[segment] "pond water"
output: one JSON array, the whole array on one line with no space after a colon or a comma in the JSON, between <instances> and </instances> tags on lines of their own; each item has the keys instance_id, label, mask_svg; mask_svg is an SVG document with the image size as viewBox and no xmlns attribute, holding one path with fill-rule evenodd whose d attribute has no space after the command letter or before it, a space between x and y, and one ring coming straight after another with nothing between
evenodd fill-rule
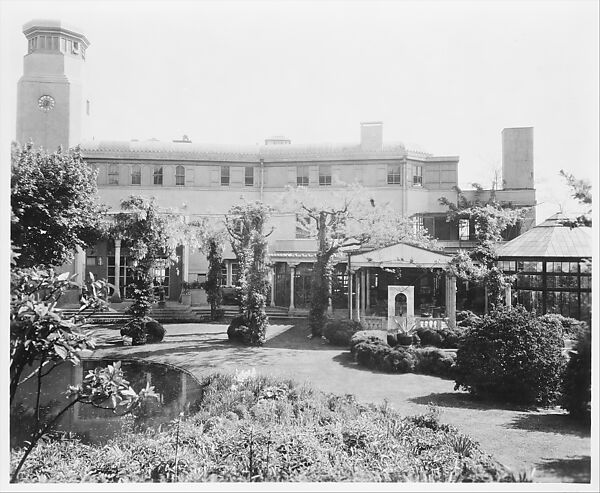
<instances>
[{"instance_id":1,"label":"pond water","mask_svg":"<svg viewBox=\"0 0 600 493\"><path fill-rule=\"evenodd\" d=\"M188 373L166 365L136 361L122 361L122 369L132 388L138 392L149 382L159 396L158 400L152 399L146 407L143 417L136 418L119 416L113 412L78 403L65 413L54 426L55 431L73 434L80 438L84 443L95 444L101 443L123 431L124 426L134 426L139 429L156 428L178 417L179 413L186 412L198 406L202 397L202 389L196 379ZM114 360L84 360L76 367L67 362L54 369L43 381L40 401L43 421L47 422L68 404L69 400L65 393L69 386L81 384L83 377L88 371L114 363ZM10 424L10 447L22 446L25 440L29 439L34 423L37 382L34 377L20 385L11 407Z\"/></svg>"}]
</instances>

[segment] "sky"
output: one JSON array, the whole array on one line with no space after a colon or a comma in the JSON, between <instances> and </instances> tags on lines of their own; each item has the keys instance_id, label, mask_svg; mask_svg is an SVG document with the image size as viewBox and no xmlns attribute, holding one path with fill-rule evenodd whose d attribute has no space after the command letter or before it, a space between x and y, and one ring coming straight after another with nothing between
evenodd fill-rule
<instances>
[{"instance_id":1,"label":"sky","mask_svg":"<svg viewBox=\"0 0 600 493\"><path fill-rule=\"evenodd\" d=\"M538 223L556 211L576 209L559 169L598 183L598 1L392 1L220 1L30 1L0 0L2 103L2 133L9 140L15 137L16 88L27 47L21 26L31 19L59 19L80 28L92 43L86 55L87 89L92 105L87 137L101 140L157 139L171 141L185 134L197 143L256 144L273 135L285 135L294 143L359 142L361 121L383 121L384 141L414 144L436 155L459 155L459 185L465 189L475 182L490 187L495 171L501 168L501 130L506 127L533 126Z\"/></svg>"}]
</instances>

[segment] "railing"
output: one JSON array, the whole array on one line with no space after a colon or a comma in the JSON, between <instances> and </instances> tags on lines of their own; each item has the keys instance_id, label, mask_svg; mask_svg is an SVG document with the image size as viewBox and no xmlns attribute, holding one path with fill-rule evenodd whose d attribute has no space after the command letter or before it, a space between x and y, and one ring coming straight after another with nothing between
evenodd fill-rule
<instances>
[{"instance_id":1,"label":"railing","mask_svg":"<svg viewBox=\"0 0 600 493\"><path fill-rule=\"evenodd\" d=\"M415 328L419 328L440 329L448 327L447 318L416 317L415 318ZM361 321L366 330L383 330L387 331L388 322L386 317L366 316L361 318Z\"/></svg>"}]
</instances>

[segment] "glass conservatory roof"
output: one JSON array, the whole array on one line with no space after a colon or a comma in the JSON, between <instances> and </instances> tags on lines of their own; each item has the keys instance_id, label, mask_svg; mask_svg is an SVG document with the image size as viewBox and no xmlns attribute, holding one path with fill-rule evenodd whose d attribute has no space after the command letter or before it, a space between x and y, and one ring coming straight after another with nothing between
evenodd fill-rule
<instances>
[{"instance_id":1,"label":"glass conservatory roof","mask_svg":"<svg viewBox=\"0 0 600 493\"><path fill-rule=\"evenodd\" d=\"M560 214L556 214L523 234L499 247L497 253L500 258L509 257L568 257L577 258L592 257L593 246L592 227L577 227L573 228L563 225L563 221L569 218Z\"/></svg>"}]
</instances>

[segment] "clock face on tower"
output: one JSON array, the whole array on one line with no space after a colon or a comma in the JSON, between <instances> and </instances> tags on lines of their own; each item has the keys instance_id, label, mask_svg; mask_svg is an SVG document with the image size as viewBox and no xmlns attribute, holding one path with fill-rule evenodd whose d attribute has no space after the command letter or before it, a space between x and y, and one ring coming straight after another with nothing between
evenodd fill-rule
<instances>
[{"instance_id":1,"label":"clock face on tower","mask_svg":"<svg viewBox=\"0 0 600 493\"><path fill-rule=\"evenodd\" d=\"M43 111L47 112L53 109L55 102L54 98L48 95L42 95L38 100L38 107Z\"/></svg>"}]
</instances>

